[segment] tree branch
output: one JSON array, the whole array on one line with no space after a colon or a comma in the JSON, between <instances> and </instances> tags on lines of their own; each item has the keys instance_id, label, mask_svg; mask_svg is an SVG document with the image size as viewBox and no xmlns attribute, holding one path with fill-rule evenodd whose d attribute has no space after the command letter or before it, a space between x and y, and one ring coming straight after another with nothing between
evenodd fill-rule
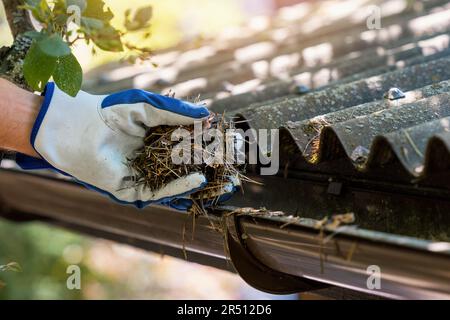
<instances>
[{"instance_id":1,"label":"tree branch","mask_svg":"<svg viewBox=\"0 0 450 320\"><path fill-rule=\"evenodd\" d=\"M27 11L19 8L18 7L23 4L23 0L2 0L4 5L6 15L8 23L10 27L13 36L15 39L18 35L27 31L34 30L30 17Z\"/></svg>"},{"instance_id":2,"label":"tree branch","mask_svg":"<svg viewBox=\"0 0 450 320\"><path fill-rule=\"evenodd\" d=\"M5 10L6 17L14 39L13 45L10 47L4 47L0 48L0 76L16 84L25 89L31 90L29 89L23 76L23 62L26 54L32 43L32 39L24 35L24 32L34 30L28 11L17 8L23 4L23 0L2 0Z\"/></svg>"}]
</instances>

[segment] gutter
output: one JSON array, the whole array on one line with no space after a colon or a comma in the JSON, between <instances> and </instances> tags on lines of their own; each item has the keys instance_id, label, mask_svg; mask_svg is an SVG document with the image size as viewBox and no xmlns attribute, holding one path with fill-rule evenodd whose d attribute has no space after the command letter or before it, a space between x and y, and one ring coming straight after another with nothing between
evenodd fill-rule
<instances>
[{"instance_id":1,"label":"gutter","mask_svg":"<svg viewBox=\"0 0 450 320\"><path fill-rule=\"evenodd\" d=\"M1 215L17 220L38 219L98 236L123 242L153 251L185 258L189 261L215 266L230 271L236 270L250 285L265 291L275 293L301 292L319 289L329 285L346 288L386 298L405 299L450 299L450 244L446 242L435 242L348 226L317 229L318 219L289 217L273 211L248 210L234 207L221 207L207 216L198 217L195 221L189 215L159 206L152 206L142 210L113 203L106 198L67 180L13 170L0 169L0 195ZM367 289L367 266L377 265L381 272L381 288L374 290Z\"/></svg>"}]
</instances>

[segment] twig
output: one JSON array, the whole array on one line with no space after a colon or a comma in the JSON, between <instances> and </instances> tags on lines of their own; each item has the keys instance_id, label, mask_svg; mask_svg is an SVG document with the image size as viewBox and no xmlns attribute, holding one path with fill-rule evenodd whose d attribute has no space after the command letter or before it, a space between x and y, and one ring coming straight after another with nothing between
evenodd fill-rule
<instances>
[{"instance_id":1,"label":"twig","mask_svg":"<svg viewBox=\"0 0 450 320\"><path fill-rule=\"evenodd\" d=\"M33 26L30 18L27 11L19 8L23 3L21 0L3 0L4 7L7 20L13 37L15 38L19 35L27 31L35 30Z\"/></svg>"},{"instance_id":2,"label":"twig","mask_svg":"<svg viewBox=\"0 0 450 320\"><path fill-rule=\"evenodd\" d=\"M22 64L27 52L31 46L32 41L29 37L24 35L25 32L35 30L32 24L27 11L19 8L18 7L23 4L21 0L3 0L6 16L14 41L12 47L0 47L0 76L27 90L31 91L24 78L22 70Z\"/></svg>"},{"instance_id":3,"label":"twig","mask_svg":"<svg viewBox=\"0 0 450 320\"><path fill-rule=\"evenodd\" d=\"M404 131L405 135L408 141L411 145L414 150L419 156L423 158L424 156L417 147L407 131L405 129Z\"/></svg>"}]
</instances>

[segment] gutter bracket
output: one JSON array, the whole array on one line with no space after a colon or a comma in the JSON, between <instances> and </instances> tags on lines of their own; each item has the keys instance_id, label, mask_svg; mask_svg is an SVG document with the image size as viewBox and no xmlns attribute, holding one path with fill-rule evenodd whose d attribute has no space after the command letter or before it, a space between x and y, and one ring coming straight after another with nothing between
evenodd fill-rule
<instances>
[{"instance_id":1,"label":"gutter bracket","mask_svg":"<svg viewBox=\"0 0 450 320\"><path fill-rule=\"evenodd\" d=\"M310 291L324 288L329 286L316 281L298 277L279 272L268 267L254 256L247 247L243 238L240 227L239 216L233 215L224 218L226 226L225 231L225 244L229 254L232 263L235 269L245 282L258 290L274 294L290 294Z\"/></svg>"}]
</instances>

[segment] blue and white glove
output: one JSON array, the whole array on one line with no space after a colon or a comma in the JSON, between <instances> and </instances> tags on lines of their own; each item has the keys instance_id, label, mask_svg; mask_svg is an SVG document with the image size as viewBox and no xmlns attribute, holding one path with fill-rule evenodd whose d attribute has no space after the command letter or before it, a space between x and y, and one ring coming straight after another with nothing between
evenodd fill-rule
<instances>
[{"instance_id":1,"label":"blue and white glove","mask_svg":"<svg viewBox=\"0 0 450 320\"><path fill-rule=\"evenodd\" d=\"M226 177L228 181L222 186L221 190L217 190L216 195L210 200L203 200L203 206L207 207L227 201L231 198L233 194L239 190L241 186L241 180L237 177L228 176ZM193 206L193 200L186 196L184 197L180 197L168 199L161 202L161 204L169 206L175 209L184 211Z\"/></svg>"},{"instance_id":2,"label":"blue and white glove","mask_svg":"<svg viewBox=\"0 0 450 320\"><path fill-rule=\"evenodd\" d=\"M207 108L169 97L134 89L108 95L92 95L81 91L73 98L64 93L53 83L47 83L44 101L33 128L30 142L43 160L18 155L17 162L23 169L34 169L51 168L73 177L79 182L90 188L108 195L118 202L142 207L151 203L160 203L170 206L174 199L184 198L205 186L207 182L205 176L200 173L193 173L175 180L158 190L152 191L143 185L135 186L132 169L127 165L128 159L132 159L136 150L142 147L147 128L162 125L190 125L209 116ZM188 203L184 206L174 206L183 211L189 207Z\"/></svg>"}]
</instances>

